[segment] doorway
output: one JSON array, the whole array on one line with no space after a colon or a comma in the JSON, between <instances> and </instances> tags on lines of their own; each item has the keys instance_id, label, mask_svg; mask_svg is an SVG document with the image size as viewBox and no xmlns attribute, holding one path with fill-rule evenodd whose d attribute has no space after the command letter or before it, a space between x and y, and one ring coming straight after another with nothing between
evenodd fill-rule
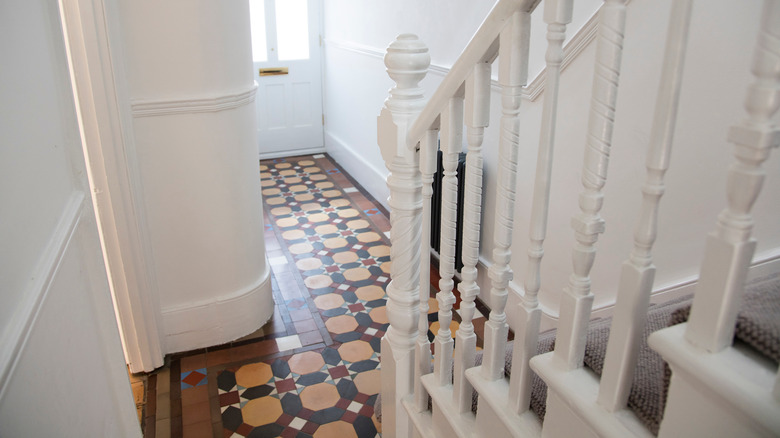
<instances>
[{"instance_id":1,"label":"doorway","mask_svg":"<svg viewBox=\"0 0 780 438\"><path fill-rule=\"evenodd\" d=\"M258 152L261 159L298 155L323 151L323 125L321 67L321 0L250 0L254 75L258 88L256 99L257 112Z\"/></svg>"}]
</instances>

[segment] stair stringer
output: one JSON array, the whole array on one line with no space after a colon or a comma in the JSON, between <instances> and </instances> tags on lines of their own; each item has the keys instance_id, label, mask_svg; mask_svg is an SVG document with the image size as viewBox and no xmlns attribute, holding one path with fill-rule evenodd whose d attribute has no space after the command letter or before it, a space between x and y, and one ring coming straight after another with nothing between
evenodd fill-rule
<instances>
[{"instance_id":1,"label":"stair stringer","mask_svg":"<svg viewBox=\"0 0 780 438\"><path fill-rule=\"evenodd\" d=\"M509 383L507 379L501 378L495 381L490 381L483 378L481 372L481 366L477 366L466 371L467 378L479 395L477 414L477 436L488 438L502 437L533 438L541 436L542 424L537 415L529 410L519 415L511 409L509 399Z\"/></svg>"},{"instance_id":2,"label":"stair stringer","mask_svg":"<svg viewBox=\"0 0 780 438\"><path fill-rule=\"evenodd\" d=\"M476 438L476 416L470 411L463 413L459 413L453 401L453 385L440 386L437 384L435 375L432 373L422 377L422 382L430 396L432 401L432 428L436 437L445 438L450 438L454 437L463 438Z\"/></svg>"}]
</instances>

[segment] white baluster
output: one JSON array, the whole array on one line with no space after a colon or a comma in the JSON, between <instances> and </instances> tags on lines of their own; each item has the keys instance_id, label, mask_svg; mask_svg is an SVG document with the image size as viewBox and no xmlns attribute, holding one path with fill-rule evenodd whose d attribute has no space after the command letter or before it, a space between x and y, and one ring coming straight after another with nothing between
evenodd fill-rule
<instances>
[{"instance_id":1,"label":"white baluster","mask_svg":"<svg viewBox=\"0 0 780 438\"><path fill-rule=\"evenodd\" d=\"M606 179L615 113L625 21L625 0L606 0L600 11L598 43L586 146L582 178L584 188L579 197L581 213L572 219L576 241L573 251L573 272L562 297L559 330L554 353L556 360L562 361L566 369L574 369L581 366L584 355L586 335L593 299L590 287L591 283L589 275L595 259L598 236L604 231L604 222L599 213L603 204L603 189Z\"/></svg>"},{"instance_id":2,"label":"white baluster","mask_svg":"<svg viewBox=\"0 0 780 438\"><path fill-rule=\"evenodd\" d=\"M735 156L736 160L729 170L727 184L728 207L718 215L717 228L708 237L700 276L686 333L686 339L693 344L711 352L717 352L731 345L735 324L748 267L754 253L756 242L751 237L753 222L751 211L765 178L765 172L760 165L768 158L771 148L780 145L780 130L775 119L780 105L780 1L765 1L760 31L753 59L752 72L757 80L749 86L745 103L747 118L730 129L728 139L736 145Z\"/></svg>"},{"instance_id":3,"label":"white baluster","mask_svg":"<svg viewBox=\"0 0 780 438\"><path fill-rule=\"evenodd\" d=\"M516 178L519 142L519 114L522 97L522 87L527 81L528 64L529 14L517 11L512 17L511 24L507 25L500 35L499 76L502 98L502 117L500 123L499 153L497 177L497 196L493 230L494 238L493 263L489 270L491 280L490 309L489 321L485 324L483 364L481 370L483 379L494 381L504 376L505 349L508 331L505 310L508 284L512 277L512 273L509 264L511 257L510 247L512 240L514 208L516 193Z\"/></svg>"},{"instance_id":4,"label":"white baluster","mask_svg":"<svg viewBox=\"0 0 780 438\"><path fill-rule=\"evenodd\" d=\"M572 21L572 0L558 0L545 2L544 19L547 24L547 37L548 45L546 55L546 85L541 124L540 139L530 223L528 258L524 287L524 295L518 306L519 328L513 352L513 371L510 385L513 405L518 413L525 412L530 405L532 371L528 362L536 353L541 311L538 306L538 295L541 285L541 261L544 253L543 244L546 235L554 146L554 136L556 127L558 94L561 66L563 59L563 42L565 38L566 25Z\"/></svg>"},{"instance_id":5,"label":"white baluster","mask_svg":"<svg viewBox=\"0 0 780 438\"><path fill-rule=\"evenodd\" d=\"M638 353L645 326L647 311L655 273L651 250L656 239L660 199L665 191L664 176L668 168L677 113L692 4L692 0L677 0L672 6L663 67L646 161L647 175L642 191L643 199L639 221L634 232L634 247L628 259L623 263L613 321L599 391L598 402L611 413L625 407L631 390Z\"/></svg>"},{"instance_id":6,"label":"white baluster","mask_svg":"<svg viewBox=\"0 0 780 438\"><path fill-rule=\"evenodd\" d=\"M473 367L476 353L476 337L472 323L475 307L474 301L480 290L476 282L479 251L481 216L483 163L482 148L484 129L489 124L490 84L491 64L479 63L475 67L466 89L466 116L468 151L466 162L466 175L464 201L463 246L462 255L463 267L461 271L463 281L459 286L461 301L460 307L461 323L456 335L453 386L453 396L455 404L461 413L471 410L473 388L465 376L466 369Z\"/></svg>"},{"instance_id":7,"label":"white baluster","mask_svg":"<svg viewBox=\"0 0 780 438\"><path fill-rule=\"evenodd\" d=\"M420 309L416 350L415 395L415 405L419 413L428 409L428 394L422 383L421 377L432 372L430 343L427 336L428 328L428 300L430 296L430 242L431 220L431 200L433 192L432 188L433 176L436 171L436 158L438 134L438 130L428 130L420 142L420 168L422 176L422 202L423 200L420 270Z\"/></svg>"},{"instance_id":8,"label":"white baluster","mask_svg":"<svg viewBox=\"0 0 780 438\"><path fill-rule=\"evenodd\" d=\"M436 296L439 306L438 319L440 326L434 342L434 372L438 385L443 386L452 384L453 351L453 341L450 325L452 318L452 308L456 300L452 291L454 286L456 225L457 211L457 168L458 156L462 149L463 105L463 92L451 98L441 117L441 138L442 160L444 172L442 183L440 258L440 273L439 292Z\"/></svg>"},{"instance_id":9,"label":"white baluster","mask_svg":"<svg viewBox=\"0 0 780 438\"><path fill-rule=\"evenodd\" d=\"M424 105L424 101L419 82L425 77L430 60L426 47L415 35L405 34L400 36L388 47L385 59L388 73L397 85L391 90L378 119L378 142L385 162L390 172L387 183L390 190L391 224L391 281L387 288L388 299L386 308L390 325L381 345L382 370L383 434L387 437L406 437L412 435L412 426L407 413L401 406L401 401L413 392L415 371L414 362L419 306L419 282L421 217L422 201L418 152L407 146L406 137L408 129Z\"/></svg>"}]
</instances>

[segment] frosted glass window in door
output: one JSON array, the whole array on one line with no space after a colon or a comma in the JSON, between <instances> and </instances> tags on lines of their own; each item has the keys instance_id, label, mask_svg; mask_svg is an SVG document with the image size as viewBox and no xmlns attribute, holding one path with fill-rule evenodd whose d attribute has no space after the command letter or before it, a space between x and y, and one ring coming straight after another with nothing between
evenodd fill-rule
<instances>
[{"instance_id":1,"label":"frosted glass window in door","mask_svg":"<svg viewBox=\"0 0 780 438\"><path fill-rule=\"evenodd\" d=\"M250 0L250 17L252 41L253 62L263 62L267 61L267 45L266 36L265 13L265 0Z\"/></svg>"},{"instance_id":2,"label":"frosted glass window in door","mask_svg":"<svg viewBox=\"0 0 780 438\"><path fill-rule=\"evenodd\" d=\"M290 60L309 59L309 53L308 10L306 0L275 0L278 53L279 60Z\"/></svg>"}]
</instances>

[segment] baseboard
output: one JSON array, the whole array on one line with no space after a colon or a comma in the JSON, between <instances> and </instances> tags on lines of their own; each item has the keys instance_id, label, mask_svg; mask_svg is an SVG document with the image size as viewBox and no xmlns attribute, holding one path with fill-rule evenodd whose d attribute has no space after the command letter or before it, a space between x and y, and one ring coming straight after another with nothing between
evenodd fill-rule
<instances>
[{"instance_id":1,"label":"baseboard","mask_svg":"<svg viewBox=\"0 0 780 438\"><path fill-rule=\"evenodd\" d=\"M164 332L165 353L172 353L219 345L242 337L258 329L272 317L274 309L271 281L270 266L266 260L266 269L256 282L243 290L215 297L214 299L192 303L179 307L162 309L162 324Z\"/></svg>"},{"instance_id":2,"label":"baseboard","mask_svg":"<svg viewBox=\"0 0 780 438\"><path fill-rule=\"evenodd\" d=\"M1 401L18 361L24 350L31 331L46 300L59 268L72 242L80 224L86 195L82 192L74 192L62 212L52 235L32 276L34 280L30 283L10 321L6 322L0 342L0 401Z\"/></svg>"},{"instance_id":3,"label":"baseboard","mask_svg":"<svg viewBox=\"0 0 780 438\"><path fill-rule=\"evenodd\" d=\"M327 131L325 133L325 146L328 154L356 180L366 190L379 202L384 206L389 209L387 201L389 194L389 190L386 183L387 171L378 169L371 163L366 160L363 155L357 152L340 139Z\"/></svg>"},{"instance_id":4,"label":"baseboard","mask_svg":"<svg viewBox=\"0 0 780 438\"><path fill-rule=\"evenodd\" d=\"M259 159L264 160L280 158L285 158L293 156L304 155L308 155L322 153L326 152L326 148L323 146L320 147L301 149L283 151L263 153L259 153Z\"/></svg>"}]
</instances>

